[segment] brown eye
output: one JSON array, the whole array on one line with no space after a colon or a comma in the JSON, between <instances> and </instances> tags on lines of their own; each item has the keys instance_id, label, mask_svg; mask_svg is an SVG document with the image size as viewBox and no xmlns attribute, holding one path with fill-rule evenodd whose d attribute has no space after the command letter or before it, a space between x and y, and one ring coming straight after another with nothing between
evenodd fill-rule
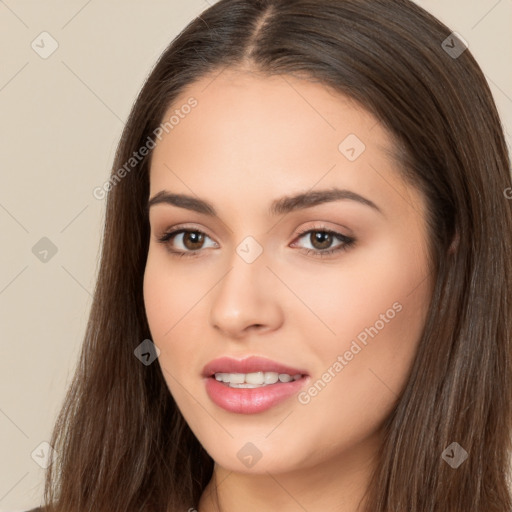
<instances>
[{"instance_id":1,"label":"brown eye","mask_svg":"<svg viewBox=\"0 0 512 512\"><path fill-rule=\"evenodd\" d=\"M314 248L320 250L326 249L330 247L333 241L334 236L330 233L325 231L311 231L310 234L310 240Z\"/></svg>"},{"instance_id":2,"label":"brown eye","mask_svg":"<svg viewBox=\"0 0 512 512\"><path fill-rule=\"evenodd\" d=\"M187 249L192 250L196 250L200 249L204 242L204 234L200 232L194 231L185 232L182 240L183 244Z\"/></svg>"},{"instance_id":3,"label":"brown eye","mask_svg":"<svg viewBox=\"0 0 512 512\"><path fill-rule=\"evenodd\" d=\"M306 254L316 256L328 256L351 248L355 244L355 239L341 234L326 228L322 229L317 228L301 232L298 238L303 239L302 243L306 242L306 245L294 243L294 245L300 245Z\"/></svg>"},{"instance_id":4,"label":"brown eye","mask_svg":"<svg viewBox=\"0 0 512 512\"><path fill-rule=\"evenodd\" d=\"M187 255L194 256L200 254L204 248L219 247L208 235L198 230L188 229L183 228L168 232L158 238L158 242L163 244L168 248L170 252L182 256ZM208 240L210 240L210 245L208 245Z\"/></svg>"}]
</instances>

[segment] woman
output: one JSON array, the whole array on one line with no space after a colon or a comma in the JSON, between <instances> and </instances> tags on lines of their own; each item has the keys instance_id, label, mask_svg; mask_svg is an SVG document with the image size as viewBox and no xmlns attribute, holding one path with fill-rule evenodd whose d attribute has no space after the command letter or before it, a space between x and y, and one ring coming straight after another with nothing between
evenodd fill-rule
<instances>
[{"instance_id":1,"label":"woman","mask_svg":"<svg viewBox=\"0 0 512 512\"><path fill-rule=\"evenodd\" d=\"M221 0L192 22L164 52L143 87L124 130L110 180L101 266L81 358L51 441L59 455L48 470L45 497L48 511L217 510L341 510L345 512L506 512L512 505L507 479L511 445L511 214L509 160L499 119L483 74L460 38L409 0Z\"/></svg>"}]
</instances>

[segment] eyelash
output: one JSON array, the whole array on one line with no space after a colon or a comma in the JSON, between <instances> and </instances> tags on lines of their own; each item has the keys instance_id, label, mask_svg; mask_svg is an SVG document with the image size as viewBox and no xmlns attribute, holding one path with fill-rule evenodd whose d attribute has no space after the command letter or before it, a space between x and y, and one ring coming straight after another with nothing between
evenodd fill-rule
<instances>
[{"instance_id":1,"label":"eyelash","mask_svg":"<svg viewBox=\"0 0 512 512\"><path fill-rule=\"evenodd\" d=\"M301 231L297 235L298 240L309 233L322 233L331 235L343 243L335 249L319 250L314 249L302 248L303 252L308 255L312 255L316 257L325 257L336 253L340 253L349 249L354 245L356 241L355 239L329 229L321 227L316 227ZM180 228L165 233L157 239L158 242L166 246L169 251L173 256L182 257L197 257L201 251L201 249L193 251L177 251L171 248L169 242L176 236L182 233L198 233L204 235L209 238L207 234L197 229Z\"/></svg>"}]
</instances>

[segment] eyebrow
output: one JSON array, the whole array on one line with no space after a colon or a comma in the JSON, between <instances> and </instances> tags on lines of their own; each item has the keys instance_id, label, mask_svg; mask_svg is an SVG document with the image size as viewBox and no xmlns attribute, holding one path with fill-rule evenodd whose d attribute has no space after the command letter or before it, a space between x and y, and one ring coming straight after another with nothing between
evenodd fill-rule
<instances>
[{"instance_id":1,"label":"eyebrow","mask_svg":"<svg viewBox=\"0 0 512 512\"><path fill-rule=\"evenodd\" d=\"M312 191L301 193L291 196L287 196L274 200L271 204L269 210L270 215L280 215L289 213L293 211L309 208L321 204L341 200L351 200L372 208L382 214L382 210L372 201L352 191L344 189L333 188L324 190ZM211 203L195 197L183 194L174 194L163 189L149 200L147 206L148 210L153 206L159 204L167 204L190 210L210 216L217 216L217 212Z\"/></svg>"}]
</instances>

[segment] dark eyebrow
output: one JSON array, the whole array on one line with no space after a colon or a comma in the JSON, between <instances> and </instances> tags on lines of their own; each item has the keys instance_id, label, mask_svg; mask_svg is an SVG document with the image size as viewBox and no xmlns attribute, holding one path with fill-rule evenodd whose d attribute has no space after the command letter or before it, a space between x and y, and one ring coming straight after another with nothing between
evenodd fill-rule
<instances>
[{"instance_id":1,"label":"dark eyebrow","mask_svg":"<svg viewBox=\"0 0 512 512\"><path fill-rule=\"evenodd\" d=\"M310 191L292 196L284 197L274 201L271 205L270 212L273 215L285 214L297 210L312 207L324 203L340 200L350 200L355 201L372 208L381 213L380 208L372 201L354 192L344 189L333 188L324 190Z\"/></svg>"},{"instance_id":2,"label":"dark eyebrow","mask_svg":"<svg viewBox=\"0 0 512 512\"><path fill-rule=\"evenodd\" d=\"M282 215L290 212L315 206L323 203L341 200L349 200L356 201L364 205L371 207L382 214L381 209L372 201L354 192L344 189L333 188L328 190L310 191L292 196L286 196L272 202L269 211L270 215ZM209 202L184 194L175 194L162 190L150 199L147 206L148 209L157 204L167 204L195 211L210 216L217 216L216 210Z\"/></svg>"},{"instance_id":3,"label":"dark eyebrow","mask_svg":"<svg viewBox=\"0 0 512 512\"><path fill-rule=\"evenodd\" d=\"M211 216L218 216L213 206L206 201L184 194L174 194L163 190L159 192L148 201L147 208L148 209L157 204L167 204L194 211Z\"/></svg>"}]
</instances>

